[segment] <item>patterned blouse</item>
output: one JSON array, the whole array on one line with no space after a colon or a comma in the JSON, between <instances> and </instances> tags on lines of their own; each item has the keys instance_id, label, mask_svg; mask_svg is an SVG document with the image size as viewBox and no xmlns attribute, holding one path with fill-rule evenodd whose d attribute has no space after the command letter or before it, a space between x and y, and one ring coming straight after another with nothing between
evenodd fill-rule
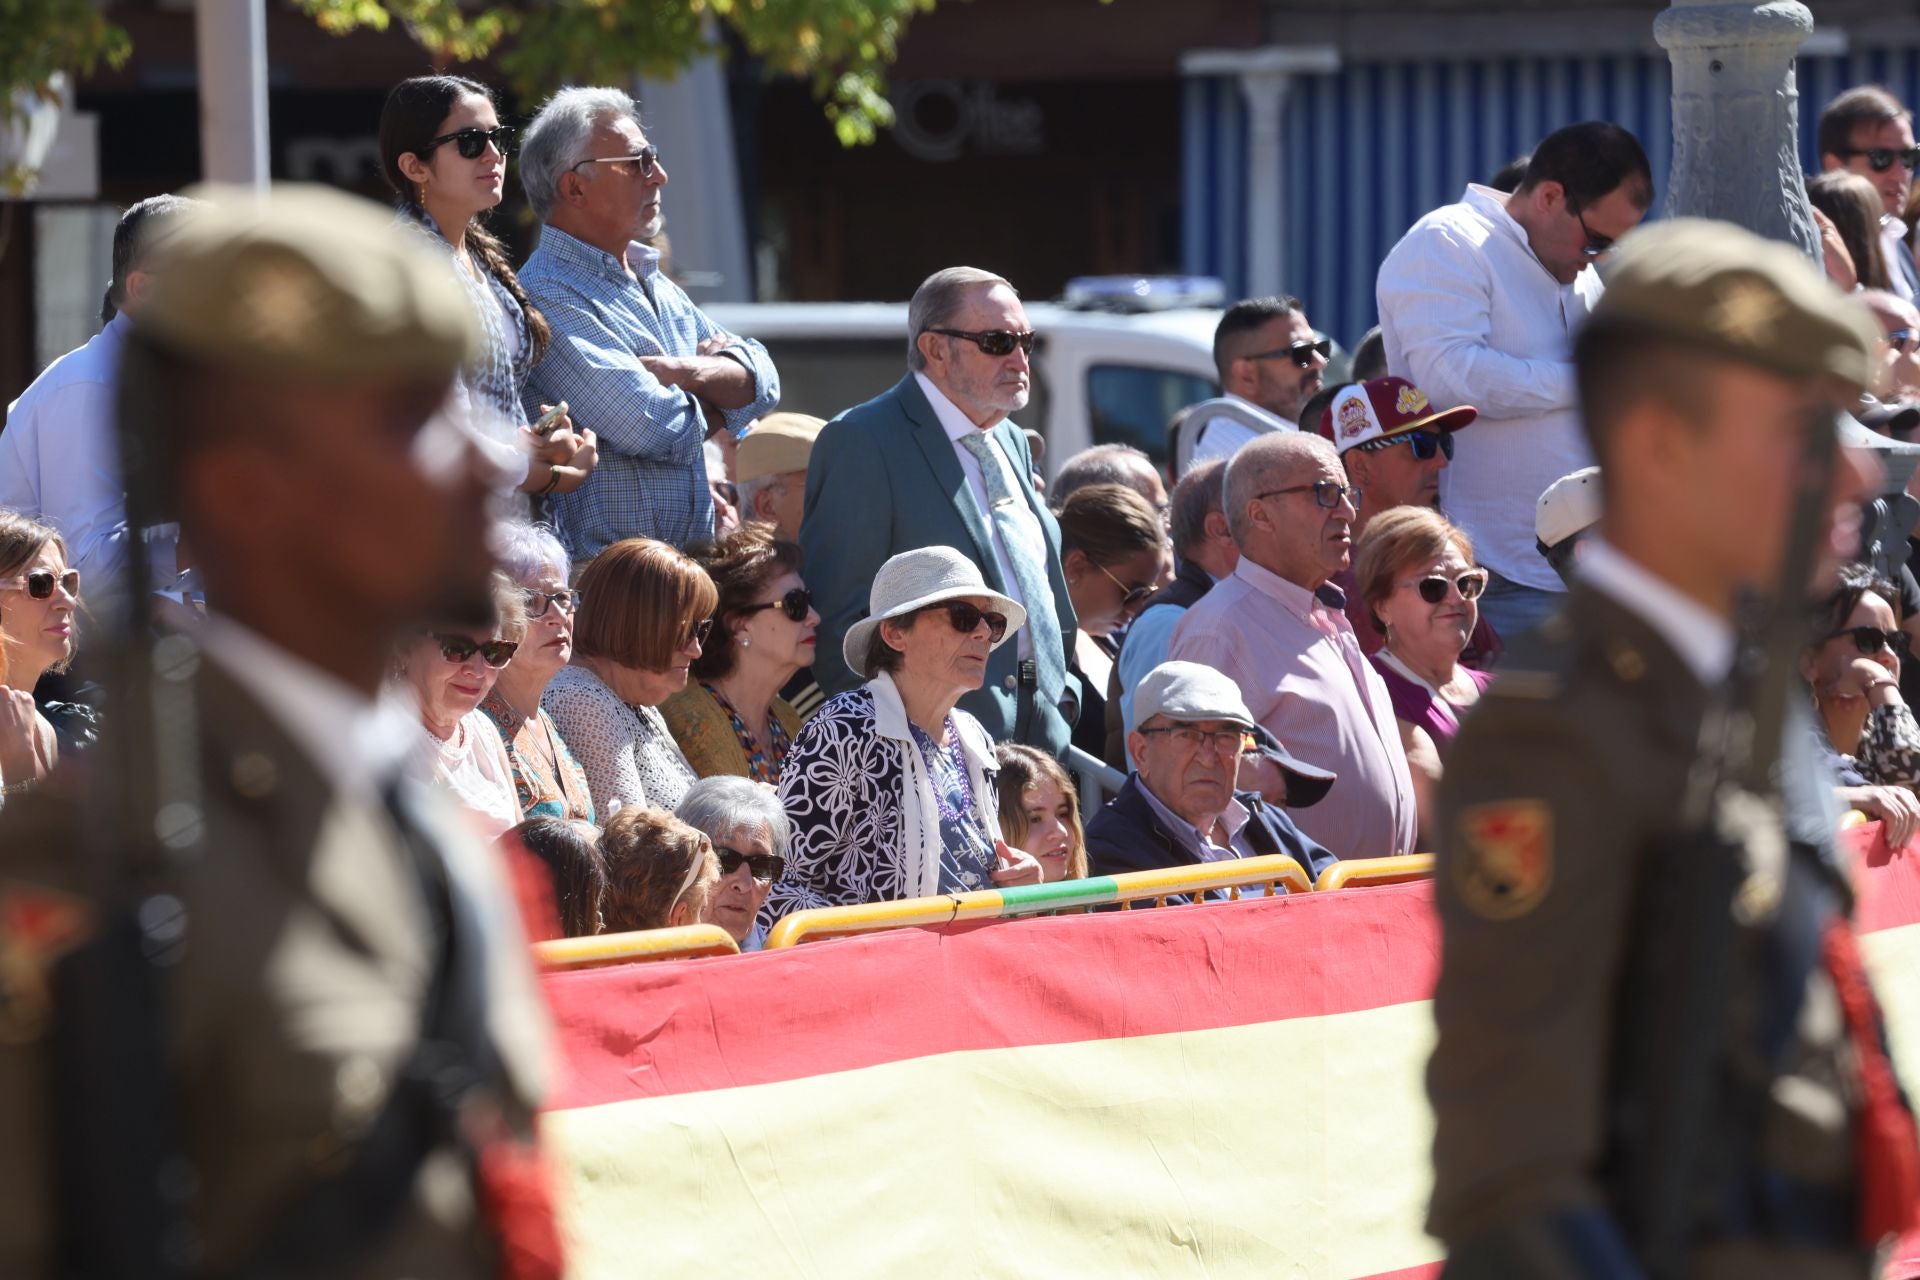
<instances>
[{"instance_id":1,"label":"patterned blouse","mask_svg":"<svg viewBox=\"0 0 1920 1280\"><path fill-rule=\"evenodd\" d=\"M493 721L506 747L522 820L545 817L594 823L596 819L586 775L566 745L544 708L536 708L533 716L521 718L495 690L480 705L480 710Z\"/></svg>"},{"instance_id":2,"label":"patterned blouse","mask_svg":"<svg viewBox=\"0 0 1920 1280\"><path fill-rule=\"evenodd\" d=\"M1861 773L1874 785L1895 785L1912 787L1920 784L1920 725L1907 705L1897 704L1874 707L1869 714L1854 758Z\"/></svg>"},{"instance_id":3,"label":"patterned blouse","mask_svg":"<svg viewBox=\"0 0 1920 1280\"><path fill-rule=\"evenodd\" d=\"M503 283L494 277L477 256L468 251L479 273L477 278L454 254L434 219L422 209L409 204L400 209L400 218L427 234L447 257L454 274L467 293L483 339L480 350L462 380L471 395L514 426L527 426L528 418L522 394L534 364L531 331L524 310Z\"/></svg>"},{"instance_id":4,"label":"patterned blouse","mask_svg":"<svg viewBox=\"0 0 1920 1280\"><path fill-rule=\"evenodd\" d=\"M620 808L632 805L672 811L697 779L656 708L625 703L588 668L570 665L556 673L542 696L542 705L586 774L594 810L604 822Z\"/></svg>"}]
</instances>

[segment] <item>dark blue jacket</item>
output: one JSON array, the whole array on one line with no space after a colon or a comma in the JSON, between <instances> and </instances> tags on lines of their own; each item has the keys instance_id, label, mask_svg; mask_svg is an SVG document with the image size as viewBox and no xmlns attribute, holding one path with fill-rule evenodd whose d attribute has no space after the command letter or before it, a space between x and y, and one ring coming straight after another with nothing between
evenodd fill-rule
<instances>
[{"instance_id":1,"label":"dark blue jacket","mask_svg":"<svg viewBox=\"0 0 1920 1280\"><path fill-rule=\"evenodd\" d=\"M1085 832L1091 874L1104 875L1196 864L1189 850L1166 828L1145 793L1138 773L1132 775L1116 797L1093 817ZM1235 799L1250 813L1241 835L1257 854L1286 854L1298 861L1312 881L1338 858L1298 829L1284 811L1265 802L1257 792L1236 792ZM1185 899L1169 898L1171 904Z\"/></svg>"}]
</instances>

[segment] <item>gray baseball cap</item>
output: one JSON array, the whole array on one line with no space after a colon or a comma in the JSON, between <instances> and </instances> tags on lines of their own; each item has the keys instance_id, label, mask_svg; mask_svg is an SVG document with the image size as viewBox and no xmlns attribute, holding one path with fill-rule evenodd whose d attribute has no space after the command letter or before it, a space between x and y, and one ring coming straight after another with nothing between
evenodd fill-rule
<instances>
[{"instance_id":1,"label":"gray baseball cap","mask_svg":"<svg viewBox=\"0 0 1920 1280\"><path fill-rule=\"evenodd\" d=\"M1156 716L1182 722L1223 721L1245 728L1253 738L1255 751L1273 761L1285 775L1288 808L1305 808L1322 800L1337 779L1337 774L1305 763L1292 756L1272 733L1259 724L1248 709L1237 685L1221 672L1201 664L1171 660L1153 669L1140 683L1133 700L1133 726L1144 724Z\"/></svg>"}]
</instances>

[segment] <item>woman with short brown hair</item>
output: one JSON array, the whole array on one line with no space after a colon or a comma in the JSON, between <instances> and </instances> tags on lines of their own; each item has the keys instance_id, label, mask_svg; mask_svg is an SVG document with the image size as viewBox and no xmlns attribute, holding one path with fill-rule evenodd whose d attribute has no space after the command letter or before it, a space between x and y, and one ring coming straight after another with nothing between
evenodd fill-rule
<instances>
[{"instance_id":1,"label":"woman with short brown hair","mask_svg":"<svg viewBox=\"0 0 1920 1280\"><path fill-rule=\"evenodd\" d=\"M578 576L573 660L552 678L540 701L586 774L595 811L604 822L623 806L667 808L677 805L696 777L658 711L659 704L685 687L691 663L700 656L719 595L699 565L665 542L631 538L607 546Z\"/></svg>"}]
</instances>

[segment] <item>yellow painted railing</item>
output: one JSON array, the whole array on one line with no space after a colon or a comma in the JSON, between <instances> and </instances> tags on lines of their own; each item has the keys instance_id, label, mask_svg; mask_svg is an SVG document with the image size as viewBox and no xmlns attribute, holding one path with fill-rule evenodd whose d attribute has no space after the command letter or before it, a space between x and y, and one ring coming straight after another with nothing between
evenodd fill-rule
<instances>
[{"instance_id":1,"label":"yellow painted railing","mask_svg":"<svg viewBox=\"0 0 1920 1280\"><path fill-rule=\"evenodd\" d=\"M604 964L738 954L738 946L730 935L714 924L697 925L549 940L533 944L536 962L548 969L577 968Z\"/></svg>"},{"instance_id":2,"label":"yellow painted railing","mask_svg":"<svg viewBox=\"0 0 1920 1280\"><path fill-rule=\"evenodd\" d=\"M848 936L894 928L1013 917L1081 907L1115 905L1124 910L1143 900L1162 906L1168 898L1224 889L1235 900L1244 887L1282 885L1290 892L1309 892L1311 885L1299 862L1282 854L1226 862L1167 868L1055 883L795 912L777 923L766 944L768 950L790 947L804 941Z\"/></svg>"},{"instance_id":3,"label":"yellow painted railing","mask_svg":"<svg viewBox=\"0 0 1920 1280\"><path fill-rule=\"evenodd\" d=\"M1356 886L1392 884L1432 878L1435 862L1434 855L1429 852L1368 859L1355 859L1336 861L1322 872L1315 886L1316 891L1327 891Z\"/></svg>"},{"instance_id":4,"label":"yellow painted railing","mask_svg":"<svg viewBox=\"0 0 1920 1280\"><path fill-rule=\"evenodd\" d=\"M1839 823L1839 829L1843 831L1856 827L1864 825L1872 820L1869 815L1858 809L1848 809L1841 816Z\"/></svg>"}]
</instances>

